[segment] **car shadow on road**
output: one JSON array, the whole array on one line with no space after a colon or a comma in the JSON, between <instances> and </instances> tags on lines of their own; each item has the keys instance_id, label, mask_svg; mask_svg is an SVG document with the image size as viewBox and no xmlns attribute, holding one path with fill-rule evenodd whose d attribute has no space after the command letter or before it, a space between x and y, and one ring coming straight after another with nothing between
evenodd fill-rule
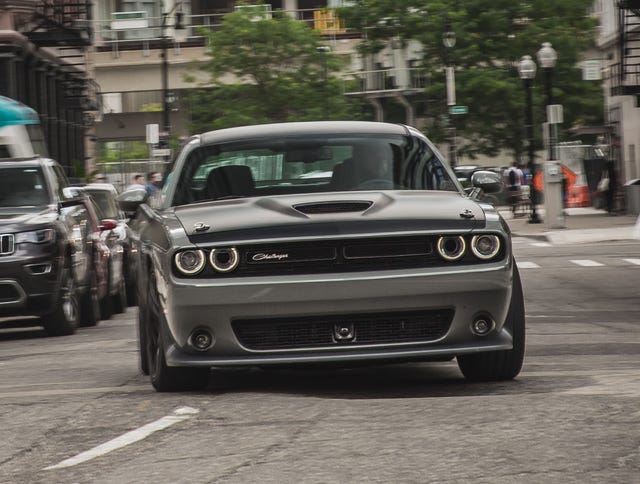
<instances>
[{"instance_id":1,"label":"car shadow on road","mask_svg":"<svg viewBox=\"0 0 640 484\"><path fill-rule=\"evenodd\" d=\"M587 378L550 378L528 377L522 375L512 381L492 382L467 382L459 371L455 361L443 363L422 363L400 364L350 369L298 369L266 370L256 369L239 371L221 370L213 370L208 390L214 393L255 393L295 395L334 399L385 399L408 398L438 398L442 397L546 393L582 386L588 383Z\"/></svg>"}]
</instances>

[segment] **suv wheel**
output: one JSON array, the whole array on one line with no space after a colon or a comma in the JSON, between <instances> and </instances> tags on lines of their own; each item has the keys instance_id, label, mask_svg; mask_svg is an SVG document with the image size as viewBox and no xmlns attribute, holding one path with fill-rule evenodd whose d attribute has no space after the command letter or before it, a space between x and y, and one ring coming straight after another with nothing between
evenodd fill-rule
<instances>
[{"instance_id":1,"label":"suv wheel","mask_svg":"<svg viewBox=\"0 0 640 484\"><path fill-rule=\"evenodd\" d=\"M53 312L43 317L43 324L46 332L51 336L60 336L73 334L78 326L79 316L79 304L77 288L68 260L64 267L61 279L61 285Z\"/></svg>"},{"instance_id":2,"label":"suv wheel","mask_svg":"<svg viewBox=\"0 0 640 484\"><path fill-rule=\"evenodd\" d=\"M96 326L100 319L100 304L98 290L97 276L94 270L91 271L89 284L82 299L80 320L82 326Z\"/></svg>"}]
</instances>

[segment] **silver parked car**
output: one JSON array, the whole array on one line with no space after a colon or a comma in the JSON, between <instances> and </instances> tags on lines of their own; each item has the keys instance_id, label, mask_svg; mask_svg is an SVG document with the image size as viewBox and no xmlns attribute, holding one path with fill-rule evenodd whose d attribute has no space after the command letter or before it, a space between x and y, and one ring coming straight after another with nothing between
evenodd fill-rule
<instances>
[{"instance_id":1,"label":"silver parked car","mask_svg":"<svg viewBox=\"0 0 640 484\"><path fill-rule=\"evenodd\" d=\"M205 388L212 367L375 363L456 359L463 375L470 380L505 380L515 378L522 366L525 342L524 298L507 225L493 206L476 201L475 194L500 189L500 175L482 170L474 174L470 191L466 192L432 143L421 132L408 126L368 122L307 122L238 127L196 135L182 150L162 192L150 197L128 197L126 211L139 206L131 227L137 232L139 264L138 283L140 356L142 368L158 391Z\"/></svg>"}]
</instances>

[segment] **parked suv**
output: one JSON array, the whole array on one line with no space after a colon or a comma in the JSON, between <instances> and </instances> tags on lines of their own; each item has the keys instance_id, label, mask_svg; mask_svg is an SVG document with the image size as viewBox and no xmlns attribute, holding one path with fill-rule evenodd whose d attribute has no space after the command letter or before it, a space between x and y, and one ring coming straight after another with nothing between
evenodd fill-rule
<instances>
[{"instance_id":1,"label":"parked suv","mask_svg":"<svg viewBox=\"0 0 640 484\"><path fill-rule=\"evenodd\" d=\"M7 159L0 162L0 317L40 316L42 324L50 335L66 335L74 332L79 323L94 325L99 319L99 299L106 286L105 271L100 270L107 249L96 235L95 221L91 220L87 197L77 198L67 188L68 182L61 167L55 161L45 158Z\"/></svg>"}]
</instances>

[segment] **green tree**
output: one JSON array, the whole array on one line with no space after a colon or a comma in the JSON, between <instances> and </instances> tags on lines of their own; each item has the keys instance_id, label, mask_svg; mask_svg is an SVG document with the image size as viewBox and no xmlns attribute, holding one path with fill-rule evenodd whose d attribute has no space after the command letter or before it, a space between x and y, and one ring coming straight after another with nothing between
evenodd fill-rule
<instances>
[{"instance_id":1,"label":"green tree","mask_svg":"<svg viewBox=\"0 0 640 484\"><path fill-rule=\"evenodd\" d=\"M286 14L276 11L271 19L254 20L255 12L239 10L225 16L220 29L214 32L207 32L209 59L201 68L210 75L209 85L214 88L192 90L189 99L192 116L192 131L197 132L242 125L278 122L329 119L357 119L362 117L362 103L343 97L344 81L336 77L335 73L343 67L344 60L337 55L322 51L322 38L304 23L292 19Z\"/></svg>"},{"instance_id":2,"label":"green tree","mask_svg":"<svg viewBox=\"0 0 640 484\"><path fill-rule=\"evenodd\" d=\"M582 80L579 62L583 53L593 45L596 23L588 14L592 0L530 0L526 3L509 0L469 0L465 1L425 0L355 0L354 6L339 10L351 28L367 33L362 52L375 52L382 48L391 37L420 40L424 47L423 66L430 80L426 92L430 117L433 122L427 130L430 137L438 141L446 138L447 119L468 142L460 148L461 153L494 155L505 148L520 160L526 151L526 137L524 130L525 91L517 72L517 61L524 55L531 55L534 60L542 42L551 42L559 57L553 73L553 101L564 107L564 123L559 129L560 136L566 136L562 128L569 127L578 119L595 124L601 123L603 116L603 94L600 84ZM544 76L539 66L533 84L536 148L541 146L541 125L544 121L546 100ZM447 112L444 66L448 62L455 66L457 104L469 106L469 114L449 116ZM456 46L446 53L442 40L447 17L456 36Z\"/></svg>"}]
</instances>

